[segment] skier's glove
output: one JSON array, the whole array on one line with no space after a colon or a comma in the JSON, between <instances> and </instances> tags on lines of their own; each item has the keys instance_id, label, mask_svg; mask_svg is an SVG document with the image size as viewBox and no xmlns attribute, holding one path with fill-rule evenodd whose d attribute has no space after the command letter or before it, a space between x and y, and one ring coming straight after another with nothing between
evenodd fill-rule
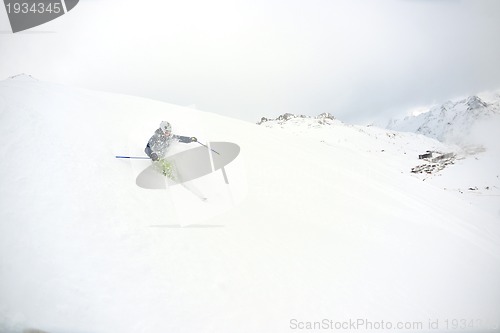
<instances>
[{"instance_id":1,"label":"skier's glove","mask_svg":"<svg viewBox=\"0 0 500 333\"><path fill-rule=\"evenodd\" d=\"M191 142L197 142L198 141L196 137L191 137L190 140L191 138Z\"/></svg>"}]
</instances>

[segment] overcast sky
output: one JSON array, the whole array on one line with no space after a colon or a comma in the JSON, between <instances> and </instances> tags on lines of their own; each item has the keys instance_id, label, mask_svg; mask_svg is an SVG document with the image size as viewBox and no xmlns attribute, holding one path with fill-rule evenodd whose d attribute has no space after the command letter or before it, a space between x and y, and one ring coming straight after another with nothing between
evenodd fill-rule
<instances>
[{"instance_id":1,"label":"overcast sky","mask_svg":"<svg viewBox=\"0 0 500 333\"><path fill-rule=\"evenodd\" d=\"M0 79L23 72L42 80L101 90L137 95L183 105L195 105L199 109L254 122L263 116L274 117L285 112L313 115L328 111L346 122L362 123L399 116L418 106L440 103L454 97L500 88L500 0L291 0L80 0L79 4L67 14L51 22L22 33L12 34L4 7L0 7Z\"/></svg>"}]
</instances>

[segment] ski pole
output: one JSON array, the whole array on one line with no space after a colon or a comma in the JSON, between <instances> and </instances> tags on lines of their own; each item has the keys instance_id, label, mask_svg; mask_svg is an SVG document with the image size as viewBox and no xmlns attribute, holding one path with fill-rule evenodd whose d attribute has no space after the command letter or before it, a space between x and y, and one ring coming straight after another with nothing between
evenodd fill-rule
<instances>
[{"instance_id":1,"label":"ski pole","mask_svg":"<svg viewBox=\"0 0 500 333\"><path fill-rule=\"evenodd\" d=\"M208 149L209 149L215 153L219 155L220 155L218 152L210 148L206 145L198 141L195 142L197 142L201 145L207 148Z\"/></svg>"},{"instance_id":2,"label":"ski pole","mask_svg":"<svg viewBox=\"0 0 500 333\"><path fill-rule=\"evenodd\" d=\"M130 159L151 159L148 157L143 157L127 156L115 156L115 158Z\"/></svg>"}]
</instances>

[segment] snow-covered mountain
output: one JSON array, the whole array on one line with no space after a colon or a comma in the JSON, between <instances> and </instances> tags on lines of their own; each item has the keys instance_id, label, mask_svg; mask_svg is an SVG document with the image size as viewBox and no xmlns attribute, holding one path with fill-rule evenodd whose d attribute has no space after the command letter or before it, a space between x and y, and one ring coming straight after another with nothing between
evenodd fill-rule
<instances>
[{"instance_id":1,"label":"snow-covered mountain","mask_svg":"<svg viewBox=\"0 0 500 333\"><path fill-rule=\"evenodd\" d=\"M474 134L476 125L487 122L500 117L500 92L496 92L488 96L489 102L485 101L478 96L471 96L467 98L456 101L449 101L441 105L432 107L428 111L415 116L409 116L403 119L390 121L387 127L389 129L407 132L412 132L422 134L436 139L443 142L458 144L468 144L471 134Z\"/></svg>"},{"instance_id":2,"label":"snow-covered mountain","mask_svg":"<svg viewBox=\"0 0 500 333\"><path fill-rule=\"evenodd\" d=\"M291 123L287 121L297 118L302 119L311 119L311 117L310 116L302 115L297 115L289 113L285 113L285 114L279 116L275 119L269 119L265 117L262 117L260 121L256 124L260 125L264 123L268 123L267 125L275 123L282 124L287 124ZM335 119L335 118L332 114L328 113L322 113L312 119L316 119L319 124L330 123L330 121L336 120Z\"/></svg>"},{"instance_id":3,"label":"snow-covered mountain","mask_svg":"<svg viewBox=\"0 0 500 333\"><path fill-rule=\"evenodd\" d=\"M14 332L33 328L48 332L287 332L320 323L336 329L354 321L360 330L371 331L368 325L391 327L390 331L426 330L431 320L445 326L445 319L470 319L477 325L500 321L500 227L497 215L427 182L409 170L420 162L418 155L428 150L450 152L455 148L421 135L388 131L372 127L348 126L331 117L301 119L293 117L284 122L266 121L260 126L196 110L140 98L89 91L37 81L24 76L0 82L0 276L0 332ZM224 178L220 170L185 184L150 190L137 186L137 178L151 161L115 159L116 155L144 156L143 147L162 119L170 121L176 134L195 136L202 142L233 142L241 148L239 156L227 166ZM200 147L195 143L173 145L172 154ZM202 193L209 199L203 202L196 193Z\"/></svg>"},{"instance_id":4,"label":"snow-covered mountain","mask_svg":"<svg viewBox=\"0 0 500 333\"><path fill-rule=\"evenodd\" d=\"M375 155L393 168L393 172L410 173L414 176L442 189L455 194L461 199L478 206L500 217L500 144L500 135L497 129L500 124L492 117L487 121L481 118L477 118L472 125L466 125L470 130L466 141L461 141L461 145L445 143L421 134L391 130L386 130L372 126L347 125L330 114L321 114L315 117L286 113L274 119L263 118L257 124L268 128L279 129L300 137L312 138L323 144L350 149Z\"/></svg>"},{"instance_id":5,"label":"snow-covered mountain","mask_svg":"<svg viewBox=\"0 0 500 333\"><path fill-rule=\"evenodd\" d=\"M432 107L427 111L414 116L409 116L403 119L390 121L387 128L400 131L418 133L438 140L444 143L458 145L457 149L459 160L455 161L455 166L440 174L436 177L430 177L429 182L448 191L454 192L461 197L466 197L468 201L488 209L492 209L497 213L500 203L500 91L491 91L454 101L449 101L439 106Z\"/></svg>"},{"instance_id":6,"label":"snow-covered mountain","mask_svg":"<svg viewBox=\"0 0 500 333\"><path fill-rule=\"evenodd\" d=\"M286 113L274 119L263 118L257 123L263 127L276 130L280 129L284 132L300 138L311 139L328 146L341 147L363 153L375 154L381 160L391 162L395 172L401 172L408 173L415 164L419 162L418 156L426 151L456 152L460 149L455 146L445 144L433 139L413 133L405 133L383 129L371 126L348 125L328 113L324 113L314 117ZM393 163L396 159L399 163Z\"/></svg>"}]
</instances>

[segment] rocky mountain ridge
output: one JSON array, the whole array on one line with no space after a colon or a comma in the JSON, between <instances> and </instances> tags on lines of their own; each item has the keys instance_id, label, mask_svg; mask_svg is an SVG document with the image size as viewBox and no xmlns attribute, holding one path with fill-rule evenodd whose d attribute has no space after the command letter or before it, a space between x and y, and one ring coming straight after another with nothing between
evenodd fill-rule
<instances>
[{"instance_id":1,"label":"rocky mountain ridge","mask_svg":"<svg viewBox=\"0 0 500 333\"><path fill-rule=\"evenodd\" d=\"M490 101L485 101L480 96L475 95L456 101L448 101L440 105L432 107L427 111L416 116L409 116L402 119L394 119L389 122L386 128L391 130L395 130L405 132L412 132L425 135L443 142L455 144L462 144L467 143L468 138L476 132L481 130L476 127L500 117L500 95L496 94Z\"/></svg>"}]
</instances>

